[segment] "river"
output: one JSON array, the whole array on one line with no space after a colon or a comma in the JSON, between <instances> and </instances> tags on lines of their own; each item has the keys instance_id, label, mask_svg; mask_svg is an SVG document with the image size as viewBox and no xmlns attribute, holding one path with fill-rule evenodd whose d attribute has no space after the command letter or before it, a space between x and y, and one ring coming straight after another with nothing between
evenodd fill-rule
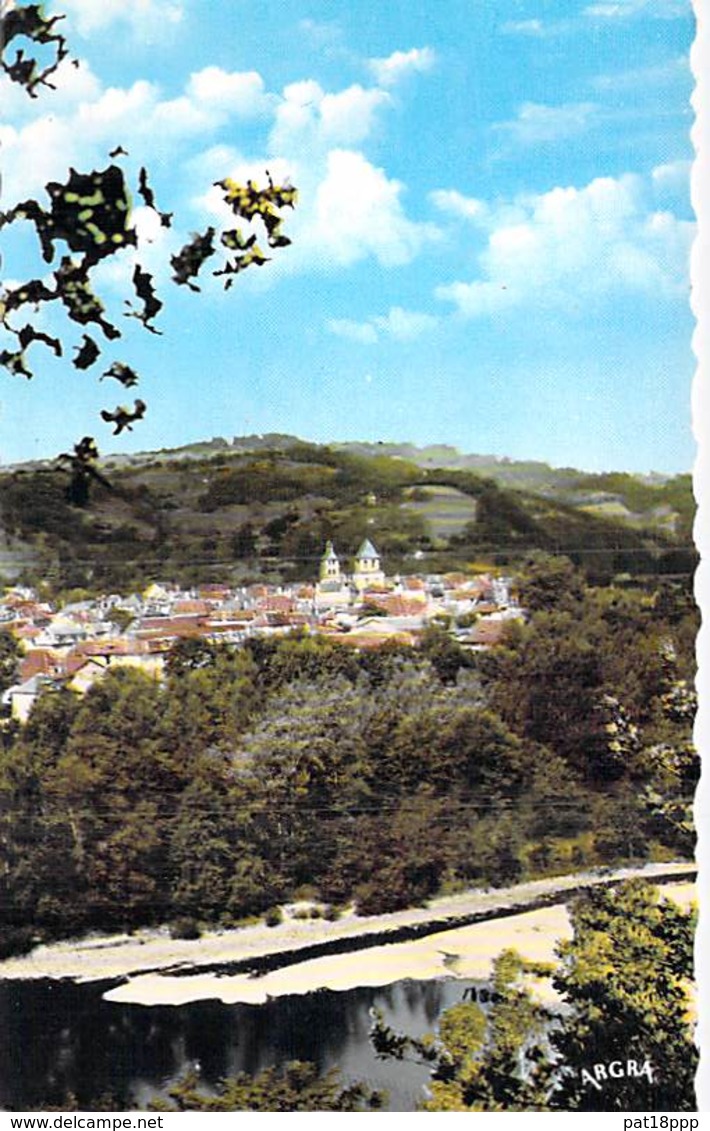
<instances>
[{"instance_id":1,"label":"river","mask_svg":"<svg viewBox=\"0 0 710 1131\"><path fill-rule=\"evenodd\" d=\"M413 1111L427 1077L427 1069L410 1063L377 1061L368 1040L371 1007L380 1007L389 1023L414 1035L432 1030L441 1011L460 1000L471 981L441 979L436 981L403 981L381 988L359 988L343 992L327 991L283 997L258 1005L225 1005L216 1001L202 1001L180 1006L140 1006L106 1002L102 996L109 984L43 980L0 983L0 1111L31 1111L46 1106L64 1106L70 1093L86 1108L107 1092L115 1097L120 1110L132 1102L143 1108L197 1062L206 1090L224 1077L243 1071L253 1074L268 1066L296 1059L315 1061L321 1072L338 1065L345 1080L362 1080L389 1093L388 1110Z\"/></svg>"},{"instance_id":2,"label":"river","mask_svg":"<svg viewBox=\"0 0 710 1131\"><path fill-rule=\"evenodd\" d=\"M296 953L275 946L277 931L251 927L253 947L247 960L245 942L251 928L178 945L162 937L147 942L127 938L102 947L61 944L0 966L0 1110L26 1111L66 1105L69 1094L89 1109L102 1095L111 1094L120 1109L135 1103L143 1109L197 1062L206 1091L224 1077L244 1070L250 1074L295 1059L314 1061L322 1072L338 1065L345 1081L361 1080L389 1094L389 1111L414 1111L428 1075L426 1067L377 1060L369 1044L370 1008L378 1007L393 1027L416 1036L433 1029L443 1009L461 1000L467 987L485 984L494 958L506 945L539 962L554 959L555 940L569 935L570 927L559 892L539 888L561 886L568 897L581 877L568 877L555 881L540 881L503 892L466 895L432 903L428 911L412 911L347 926L346 937L322 941L333 924L311 924L309 929L318 943ZM693 896L692 865L656 865L654 880L684 906ZM238 970L259 961L265 966L256 982ZM269 997L263 1004L251 1004L245 990ZM282 948L297 926L283 928ZM114 988L117 1000L106 1001L104 994Z\"/></svg>"}]
</instances>

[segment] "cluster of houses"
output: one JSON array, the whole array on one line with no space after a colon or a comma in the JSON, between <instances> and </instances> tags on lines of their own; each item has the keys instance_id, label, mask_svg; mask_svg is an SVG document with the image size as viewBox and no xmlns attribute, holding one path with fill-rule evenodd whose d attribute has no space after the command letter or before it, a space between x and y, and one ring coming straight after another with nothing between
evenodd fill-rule
<instances>
[{"instance_id":1,"label":"cluster of houses","mask_svg":"<svg viewBox=\"0 0 710 1131\"><path fill-rule=\"evenodd\" d=\"M126 597L114 594L55 607L29 588L9 587L0 599L0 628L11 632L22 648L18 682L6 690L1 700L7 715L24 722L38 696L48 689L66 687L81 694L107 671L120 666L138 667L159 680L163 673L166 655L177 640L192 636L239 645L254 636L283 634L295 631L325 634L351 648L376 648L389 641L413 646L428 624L445 625L463 646L486 649L500 641L507 620L523 618L512 579L487 575L386 576L375 546L366 539L346 572L331 542L327 545L321 561L318 581L313 584L228 586L209 583L187 592L169 584L152 584L142 593Z\"/></svg>"}]
</instances>

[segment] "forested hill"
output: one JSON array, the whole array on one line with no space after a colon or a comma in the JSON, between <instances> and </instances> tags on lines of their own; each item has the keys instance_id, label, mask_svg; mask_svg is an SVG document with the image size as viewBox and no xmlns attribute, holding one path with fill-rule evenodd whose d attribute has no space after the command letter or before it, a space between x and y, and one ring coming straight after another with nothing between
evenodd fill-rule
<instances>
[{"instance_id":1,"label":"forested hill","mask_svg":"<svg viewBox=\"0 0 710 1131\"><path fill-rule=\"evenodd\" d=\"M98 467L107 484L95 482L86 507L72 506L67 497L68 473L52 464L30 464L0 471L0 574L9 580L48 581L56 588L129 589L159 577L189 584L207 580L294 580L314 577L326 539L333 539L343 556L353 553L365 534L375 541L388 571L435 572L468 567L513 564L534 549L564 553L585 570L590 581L691 574L695 560L691 535L694 506L690 477L647 479L623 473L596 475L476 456L461 456L448 447L417 449L407 445L315 445L287 436L273 435L232 441L214 440L174 450L106 458Z\"/></svg>"}]
</instances>

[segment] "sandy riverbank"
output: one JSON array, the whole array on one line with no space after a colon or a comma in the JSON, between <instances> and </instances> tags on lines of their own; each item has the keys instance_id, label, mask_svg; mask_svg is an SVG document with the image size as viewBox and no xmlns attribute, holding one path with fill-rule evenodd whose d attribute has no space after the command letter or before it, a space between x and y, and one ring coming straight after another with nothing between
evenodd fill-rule
<instances>
[{"instance_id":1,"label":"sandy riverbank","mask_svg":"<svg viewBox=\"0 0 710 1131\"><path fill-rule=\"evenodd\" d=\"M99 937L38 947L27 955L0 962L0 979L70 978L79 981L130 979L128 983L110 992L127 1001L175 1002L210 997L233 1001L263 1001L268 994L303 992L326 985L339 989L368 984L381 985L404 978L432 978L444 976L486 977L493 957L505 945L515 945L530 958L549 958L556 939L564 932L566 915L561 905L524 910L543 898L563 904L566 894L581 886L641 875L657 882L694 871L690 864L670 864L622 870L603 876L590 873L551 878L491 891L472 891L434 900L427 906L379 916L359 917L349 914L336 921L290 919L272 929L261 923L236 930L210 932L198 940L172 940L165 931L141 932L133 936ZM245 964L282 954L285 967L254 979L246 973L210 970L236 963ZM313 947L339 947L344 953L298 958L298 952ZM395 943L396 932L406 929L426 932L426 937ZM461 920L470 915L491 916L490 920L462 927ZM347 954L348 941L361 948L371 936L374 945ZM520 914L495 919L505 909L513 909ZM378 945L392 932L393 943ZM444 951L458 957L445 959Z\"/></svg>"},{"instance_id":2,"label":"sandy riverbank","mask_svg":"<svg viewBox=\"0 0 710 1131\"><path fill-rule=\"evenodd\" d=\"M135 977L105 994L106 1000L143 1005L178 1004L216 998L227 1004L244 1003L261 1004L270 998L311 992L323 988L340 991L363 986L380 986L406 979L429 980L446 977L486 979L493 959L505 946L512 946L529 956L548 961L553 959L556 938L569 937L570 926L565 907L561 905L439 933L409 942L387 944L352 953L330 955L286 966L255 978L247 974L223 975L206 973L189 976L173 976L156 973Z\"/></svg>"},{"instance_id":3,"label":"sandy riverbank","mask_svg":"<svg viewBox=\"0 0 710 1131\"><path fill-rule=\"evenodd\" d=\"M328 955L305 962L297 962L255 978L247 974L225 975L208 973L183 976L156 973L135 977L104 995L107 1000L142 1005L178 1005L199 1000L218 999L227 1004L243 1003L261 1004L270 998L311 992L323 988L340 992L362 986L381 986L405 979L428 980L446 977L483 980L488 979L494 958L506 947L512 947L532 961L554 962L556 941L571 938L572 930L566 907L562 904L445 931L412 941L382 945L353 953ZM686 907L695 896L694 884L668 884L663 887L663 894ZM542 981L536 984L537 993L548 999L555 996L550 983Z\"/></svg>"}]
</instances>

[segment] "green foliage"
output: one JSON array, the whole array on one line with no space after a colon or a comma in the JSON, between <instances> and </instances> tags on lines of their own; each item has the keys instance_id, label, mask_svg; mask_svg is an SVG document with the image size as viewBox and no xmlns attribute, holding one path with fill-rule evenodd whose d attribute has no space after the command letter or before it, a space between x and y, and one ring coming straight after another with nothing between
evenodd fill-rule
<instances>
[{"instance_id":1,"label":"green foliage","mask_svg":"<svg viewBox=\"0 0 710 1131\"><path fill-rule=\"evenodd\" d=\"M530 557L524 565L519 587L521 605L531 612L548 611L572 605L581 598L584 588L582 578L568 558L538 553Z\"/></svg>"},{"instance_id":2,"label":"green foliage","mask_svg":"<svg viewBox=\"0 0 710 1131\"><path fill-rule=\"evenodd\" d=\"M419 1040L395 1033L376 1016L370 1039L379 1056L403 1059L411 1056L432 1066L427 1099L420 1104L421 1111L508 1111L547 1110L546 1097L551 1078L546 1032L550 1022L549 1012L534 1002L519 980L526 966L517 953L509 950L502 953L493 965L494 1003L486 1013L475 1001L464 1001L445 1011L439 1021L437 1032Z\"/></svg>"},{"instance_id":3,"label":"green foliage","mask_svg":"<svg viewBox=\"0 0 710 1131\"><path fill-rule=\"evenodd\" d=\"M45 694L18 735L7 734L0 758L0 839L6 868L0 879L1 924L61 935L90 926L136 925L187 916L202 923L232 922L290 900L306 884L314 898L377 913L426 901L443 887L508 885L528 876L693 853L691 802L698 766L692 747L692 640L686 616L666 620L652 596L585 589L566 610L538 611L504 648L469 659L438 629L419 648L360 653L316 636L255 637L243 649L186 639L172 650L163 684L135 671L115 670L80 700L66 692Z\"/></svg>"},{"instance_id":4,"label":"green foliage","mask_svg":"<svg viewBox=\"0 0 710 1131\"><path fill-rule=\"evenodd\" d=\"M455 684L460 669L469 666L469 658L463 649L459 646L446 629L435 624L430 624L423 632L419 643L419 647L422 653L429 661L443 684Z\"/></svg>"},{"instance_id":5,"label":"green foliage","mask_svg":"<svg viewBox=\"0 0 710 1131\"><path fill-rule=\"evenodd\" d=\"M203 1093L196 1077L190 1074L170 1089L170 1103L153 1103L151 1110L219 1112L242 1111L271 1112L355 1112L382 1109L384 1097L363 1084L342 1085L338 1071L332 1070L321 1075L315 1065L305 1062L292 1061L279 1070L269 1067L254 1077L243 1073L223 1081L214 1095Z\"/></svg>"},{"instance_id":6,"label":"green foliage","mask_svg":"<svg viewBox=\"0 0 710 1131\"><path fill-rule=\"evenodd\" d=\"M401 1060L412 1057L432 1066L427 1099L420 1105L423 1111L694 1111L694 1077L697 1061L689 1014L688 981L692 973L692 948L695 917L666 900L658 900L658 891L643 881L630 881L612 889L593 889L572 904L573 939L558 946L561 965L552 976L565 1010L557 1015L535 1002L524 980L527 973L547 974L512 950L504 950L493 963L491 1008L486 1012L475 1002L463 1002L443 1012L436 1033L417 1039L393 1031L377 1015L370 1036L377 1055ZM609 1066L614 1061L624 1069L606 1075L603 1084L595 1083L595 1065ZM628 1062L650 1066L646 1072L627 1071Z\"/></svg>"},{"instance_id":7,"label":"green foliage","mask_svg":"<svg viewBox=\"0 0 710 1131\"><path fill-rule=\"evenodd\" d=\"M188 916L182 916L174 921L170 926L170 936L175 939L190 940L195 940L201 938L201 932L199 924L196 920Z\"/></svg>"},{"instance_id":8,"label":"green foliage","mask_svg":"<svg viewBox=\"0 0 710 1131\"><path fill-rule=\"evenodd\" d=\"M15 682L19 661L19 650L14 636L6 630L0 630L0 693L9 687Z\"/></svg>"},{"instance_id":9,"label":"green foliage","mask_svg":"<svg viewBox=\"0 0 710 1131\"><path fill-rule=\"evenodd\" d=\"M553 981L572 1009L561 1030L552 1038L562 1065L554 1105L585 1110L682 1111L695 1110L693 1083L698 1059L690 1025L687 985L693 941L694 917L665 901L659 903L657 890L639 881L629 881L614 890L595 890L572 907L573 939L560 945L561 969ZM601 1090L591 1086L582 1073L596 1063L650 1061L653 1076L626 1076L607 1080Z\"/></svg>"},{"instance_id":10,"label":"green foliage","mask_svg":"<svg viewBox=\"0 0 710 1131\"><path fill-rule=\"evenodd\" d=\"M1 927L0 932L0 960L25 954L32 949L36 941L36 935L31 927Z\"/></svg>"}]
</instances>

